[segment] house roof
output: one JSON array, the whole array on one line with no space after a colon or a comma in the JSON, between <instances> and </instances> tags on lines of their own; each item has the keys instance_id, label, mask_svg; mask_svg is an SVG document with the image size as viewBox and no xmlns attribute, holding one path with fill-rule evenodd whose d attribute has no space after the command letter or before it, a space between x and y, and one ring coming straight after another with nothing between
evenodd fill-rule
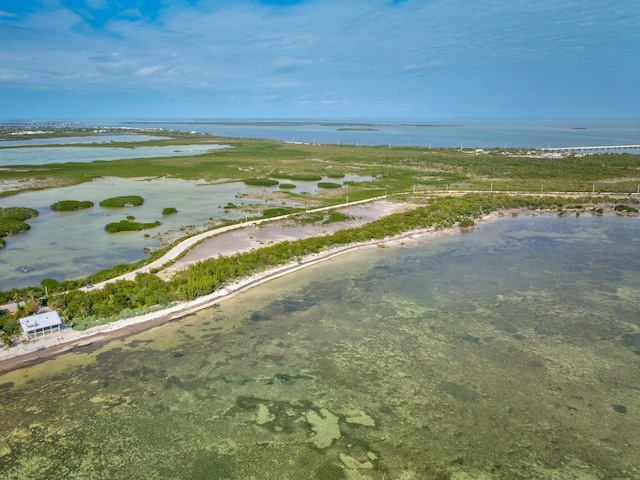
<instances>
[{"instance_id":1,"label":"house roof","mask_svg":"<svg viewBox=\"0 0 640 480\"><path fill-rule=\"evenodd\" d=\"M41 329L57 326L62 323L57 311L53 311L21 318L19 320L21 329L26 333L30 333L35 331Z\"/></svg>"}]
</instances>

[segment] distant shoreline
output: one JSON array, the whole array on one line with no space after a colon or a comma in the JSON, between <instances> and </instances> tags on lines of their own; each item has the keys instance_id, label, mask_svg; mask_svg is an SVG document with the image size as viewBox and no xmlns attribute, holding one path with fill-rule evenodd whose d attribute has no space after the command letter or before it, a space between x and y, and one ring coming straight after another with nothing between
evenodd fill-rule
<instances>
[{"instance_id":1,"label":"distant shoreline","mask_svg":"<svg viewBox=\"0 0 640 480\"><path fill-rule=\"evenodd\" d=\"M123 121L118 123L126 125L172 124L179 125L210 125L233 126L268 126L273 127L308 126L312 125L329 127L372 127L391 126L414 127L463 127L465 124L457 123L417 123L395 122L342 122L320 121L283 121L275 120L271 121L267 120L263 121L219 121L215 120L179 121L162 120L160 121ZM352 129L355 131L367 130L369 129ZM338 128L338 130L346 130L348 129ZM376 129L371 129L371 131L376 131Z\"/></svg>"}]
</instances>

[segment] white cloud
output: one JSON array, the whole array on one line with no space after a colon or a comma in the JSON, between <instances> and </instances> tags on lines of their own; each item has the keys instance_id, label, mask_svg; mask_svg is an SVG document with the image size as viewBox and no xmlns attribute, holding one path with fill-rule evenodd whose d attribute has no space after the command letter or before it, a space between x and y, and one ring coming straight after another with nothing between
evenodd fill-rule
<instances>
[{"instance_id":1,"label":"white cloud","mask_svg":"<svg viewBox=\"0 0 640 480\"><path fill-rule=\"evenodd\" d=\"M156 65L156 66L143 67L138 69L135 73L137 76L142 77L147 77L152 75L161 70L161 67Z\"/></svg>"},{"instance_id":2,"label":"white cloud","mask_svg":"<svg viewBox=\"0 0 640 480\"><path fill-rule=\"evenodd\" d=\"M7 82L11 82L28 80L30 77L28 73L14 70L12 69L2 69L0 72L0 81Z\"/></svg>"},{"instance_id":3,"label":"white cloud","mask_svg":"<svg viewBox=\"0 0 640 480\"><path fill-rule=\"evenodd\" d=\"M554 72L586 76L597 63L605 70L614 67L637 72L627 58L640 47L640 34L634 26L640 22L640 11L629 8L630 0L620 0L604 11L597 0L536 0L482 0L482 8L471 8L463 0L409 0L393 6L389 0L350 2L342 0L316 0L299 3L294 7L276 7L247 0L223 2L166 2L156 22L132 13L107 20L100 31L90 26L80 16L60 6L57 0L48 0L48 8L2 24L11 24L11 32L0 30L0 65L12 65L0 73L0 80L21 82L28 87L48 87L72 91L81 87L99 92L148 90L162 92L196 91L206 97L232 97L251 105L252 100L277 98L283 102L304 98L309 105L324 101L327 90L333 92L332 101L371 104L366 96L389 96L389 106L405 97L427 104L426 92L439 90L442 97L467 82L474 87L489 77L506 80L512 71L529 72L532 80L539 74L541 88L546 80L543 75L553 66ZM0 21L15 14L0 11ZM93 0L96 7L105 0Z\"/></svg>"}]
</instances>

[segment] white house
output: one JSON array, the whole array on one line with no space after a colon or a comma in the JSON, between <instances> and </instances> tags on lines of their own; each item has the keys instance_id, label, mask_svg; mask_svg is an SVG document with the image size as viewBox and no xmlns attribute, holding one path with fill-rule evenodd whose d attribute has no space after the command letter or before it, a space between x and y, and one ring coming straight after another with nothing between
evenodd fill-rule
<instances>
[{"instance_id":1,"label":"white house","mask_svg":"<svg viewBox=\"0 0 640 480\"><path fill-rule=\"evenodd\" d=\"M20 327L22 331L27 337L27 339L36 338L39 334L44 335L48 333L60 331L62 322L57 312L53 311L21 318L19 320Z\"/></svg>"}]
</instances>

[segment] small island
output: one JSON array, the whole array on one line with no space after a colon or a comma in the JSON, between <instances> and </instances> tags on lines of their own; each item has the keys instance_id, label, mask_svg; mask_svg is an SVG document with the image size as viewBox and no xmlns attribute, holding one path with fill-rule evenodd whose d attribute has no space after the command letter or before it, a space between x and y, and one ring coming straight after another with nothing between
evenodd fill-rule
<instances>
[{"instance_id":1,"label":"small island","mask_svg":"<svg viewBox=\"0 0 640 480\"><path fill-rule=\"evenodd\" d=\"M271 179L267 178L250 178L244 180L245 185L252 186L274 186L279 184L280 183L276 180Z\"/></svg>"},{"instance_id":2,"label":"small island","mask_svg":"<svg viewBox=\"0 0 640 480\"><path fill-rule=\"evenodd\" d=\"M100 206L106 208L120 208L140 206L144 203L144 199L140 196L133 195L131 196L124 196L112 197L104 200L99 203Z\"/></svg>"},{"instance_id":3,"label":"small island","mask_svg":"<svg viewBox=\"0 0 640 480\"><path fill-rule=\"evenodd\" d=\"M0 207L0 248L4 248L6 246L6 242L3 237L20 233L29 230L30 226L24 221L39 215L38 211L34 209L25 207L12 207L4 208Z\"/></svg>"},{"instance_id":4,"label":"small island","mask_svg":"<svg viewBox=\"0 0 640 480\"><path fill-rule=\"evenodd\" d=\"M173 207L167 207L162 210L162 215L164 216L173 215L177 213L177 209Z\"/></svg>"},{"instance_id":5,"label":"small island","mask_svg":"<svg viewBox=\"0 0 640 480\"><path fill-rule=\"evenodd\" d=\"M331 182L319 182L318 184L318 188L331 189L341 188L343 186L342 185L337 183Z\"/></svg>"},{"instance_id":6,"label":"small island","mask_svg":"<svg viewBox=\"0 0 640 480\"><path fill-rule=\"evenodd\" d=\"M140 231L146 229L154 228L161 225L161 221L157 221L149 223L145 223L137 222L129 220L120 220L122 221L110 223L105 226L105 230L109 233L115 233L131 231Z\"/></svg>"},{"instance_id":7,"label":"small island","mask_svg":"<svg viewBox=\"0 0 640 480\"><path fill-rule=\"evenodd\" d=\"M322 180L323 177L321 175L311 174L296 174L288 176L291 180L304 181L318 181Z\"/></svg>"},{"instance_id":8,"label":"small island","mask_svg":"<svg viewBox=\"0 0 640 480\"><path fill-rule=\"evenodd\" d=\"M364 127L360 128L354 127L344 127L342 128L338 128L335 130L339 131L343 131L364 132L373 132L378 131L378 129L369 127Z\"/></svg>"},{"instance_id":9,"label":"small island","mask_svg":"<svg viewBox=\"0 0 640 480\"><path fill-rule=\"evenodd\" d=\"M62 200L54 203L50 206L51 210L58 212L67 211L71 211L92 208L94 205L94 203L90 201L64 200Z\"/></svg>"}]
</instances>

